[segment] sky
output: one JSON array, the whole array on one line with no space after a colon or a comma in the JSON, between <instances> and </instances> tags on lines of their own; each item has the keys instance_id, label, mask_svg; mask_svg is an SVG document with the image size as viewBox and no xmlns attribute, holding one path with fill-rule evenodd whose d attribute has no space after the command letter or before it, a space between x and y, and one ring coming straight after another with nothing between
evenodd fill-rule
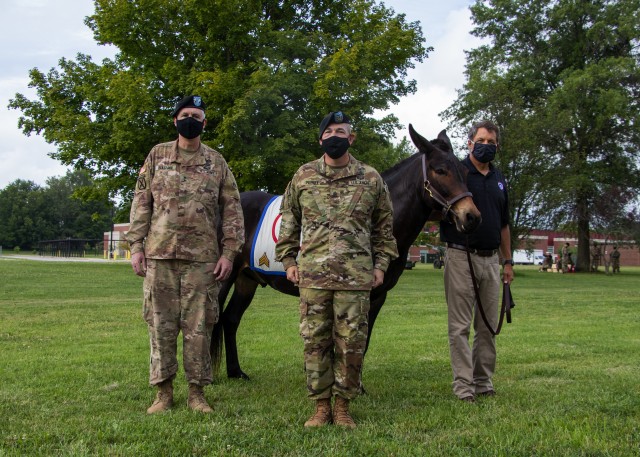
<instances>
[{"instance_id":1,"label":"sky","mask_svg":"<svg viewBox=\"0 0 640 457\"><path fill-rule=\"evenodd\" d=\"M33 100L36 92L28 87L30 69L36 68L45 73L57 65L60 58L74 59L79 52L92 56L94 63L115 55L115 48L96 45L91 31L84 23L84 19L94 12L93 0L2 0L3 17L14 20L4 21L0 33L0 134L3 139L0 149L0 190L17 179L30 180L45 186L47 178L65 175L67 168L47 155L56 149L39 135L25 136L18 127L19 111L8 109L9 100L18 92ZM409 72L409 78L417 80L417 92L403 99L389 110L398 117L404 128L396 133L397 140L408 135L408 124L412 123L415 129L427 138L435 138L438 132L447 126L437 115L450 106L456 97L456 90L462 88L464 82L465 50L469 50L479 45L479 40L467 33L471 28L469 7L473 0L383 0L386 5L405 15L407 20L420 22L427 46L435 49L423 63L416 62L415 68Z\"/></svg>"}]
</instances>

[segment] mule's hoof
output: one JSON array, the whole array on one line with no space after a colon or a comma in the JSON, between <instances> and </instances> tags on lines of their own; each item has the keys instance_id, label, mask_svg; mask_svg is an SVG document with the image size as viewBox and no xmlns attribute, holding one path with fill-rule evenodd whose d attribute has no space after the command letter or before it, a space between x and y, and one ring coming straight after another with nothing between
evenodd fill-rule
<instances>
[{"instance_id":1,"label":"mule's hoof","mask_svg":"<svg viewBox=\"0 0 640 457\"><path fill-rule=\"evenodd\" d=\"M249 376L241 370L237 371L231 372L228 372L228 378L233 379L240 379L248 381L250 380Z\"/></svg>"}]
</instances>

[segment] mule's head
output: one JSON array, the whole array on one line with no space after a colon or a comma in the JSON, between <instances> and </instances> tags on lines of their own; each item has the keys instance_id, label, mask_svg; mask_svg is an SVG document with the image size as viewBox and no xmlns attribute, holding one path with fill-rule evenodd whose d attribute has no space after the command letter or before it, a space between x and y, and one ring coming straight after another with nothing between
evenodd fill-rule
<instances>
[{"instance_id":1,"label":"mule's head","mask_svg":"<svg viewBox=\"0 0 640 457\"><path fill-rule=\"evenodd\" d=\"M453 148L445 130L441 131L436 139L430 142L416 132L410 123L409 130L412 141L422 154L424 154L426 167L425 188L426 198L433 200L432 208L442 208L443 217L448 218L455 224L458 231L462 233L471 233L481 221L481 215L474 203L466 185L466 169L453 153Z\"/></svg>"}]
</instances>

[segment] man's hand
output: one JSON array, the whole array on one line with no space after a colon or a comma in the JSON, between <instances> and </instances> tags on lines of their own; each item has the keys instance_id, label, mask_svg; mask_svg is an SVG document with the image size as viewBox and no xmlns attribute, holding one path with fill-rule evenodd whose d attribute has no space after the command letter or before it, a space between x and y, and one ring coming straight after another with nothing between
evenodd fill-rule
<instances>
[{"instance_id":1,"label":"man's hand","mask_svg":"<svg viewBox=\"0 0 640 457\"><path fill-rule=\"evenodd\" d=\"M298 267L296 265L289 267L286 271L286 276L288 280L295 284L299 284L299 274Z\"/></svg>"},{"instance_id":2,"label":"man's hand","mask_svg":"<svg viewBox=\"0 0 640 457\"><path fill-rule=\"evenodd\" d=\"M147 268L146 264L146 260L144 252L138 252L131 255L131 261L132 267L136 275L143 277L145 277Z\"/></svg>"},{"instance_id":3,"label":"man's hand","mask_svg":"<svg viewBox=\"0 0 640 457\"><path fill-rule=\"evenodd\" d=\"M233 263L228 259L222 256L218 261L213 272L216 280L221 281L228 279L232 271Z\"/></svg>"},{"instance_id":4,"label":"man's hand","mask_svg":"<svg viewBox=\"0 0 640 457\"><path fill-rule=\"evenodd\" d=\"M375 288L383 284L385 272L379 269L374 269L374 278L372 287Z\"/></svg>"},{"instance_id":5,"label":"man's hand","mask_svg":"<svg viewBox=\"0 0 640 457\"><path fill-rule=\"evenodd\" d=\"M513 269L512 265L508 264L503 267L503 282L509 284L513 281L514 276Z\"/></svg>"}]
</instances>

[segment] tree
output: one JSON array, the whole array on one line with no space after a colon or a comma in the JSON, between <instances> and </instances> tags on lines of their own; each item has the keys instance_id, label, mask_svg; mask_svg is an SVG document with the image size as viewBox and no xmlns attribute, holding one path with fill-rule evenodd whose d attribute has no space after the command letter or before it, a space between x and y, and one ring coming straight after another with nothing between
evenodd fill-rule
<instances>
[{"instance_id":1,"label":"tree","mask_svg":"<svg viewBox=\"0 0 640 457\"><path fill-rule=\"evenodd\" d=\"M18 247L22 249L30 249L35 246L38 240L45 239L53 235L54 231L52 224L47 218L48 210L48 203L43 189L32 181L16 180L0 191L0 246L9 247Z\"/></svg>"},{"instance_id":2,"label":"tree","mask_svg":"<svg viewBox=\"0 0 640 457\"><path fill-rule=\"evenodd\" d=\"M47 179L47 186L42 187L30 181L16 180L0 191L0 245L11 247L17 246L24 250L36 248L39 241L55 239L70 238L100 239L111 224L112 205L107 196L95 193L88 195L94 186L86 171L72 171L61 177Z\"/></svg>"},{"instance_id":3,"label":"tree","mask_svg":"<svg viewBox=\"0 0 640 457\"><path fill-rule=\"evenodd\" d=\"M514 238L534 227L551 228L574 221L578 237L577 269L588 271L590 227L595 203L614 185L624 193L636 193L640 186L638 171L638 151L640 147L640 73L638 46L640 35L640 0L584 0L494 0L476 2L471 8L475 27L471 33L489 42L469 52L466 70L467 81L454 104L444 114L455 126L466 125L481 118L490 118L497 122L503 132L498 162L510 182Z\"/></svg>"},{"instance_id":4,"label":"tree","mask_svg":"<svg viewBox=\"0 0 640 457\"><path fill-rule=\"evenodd\" d=\"M64 238L97 239L102 238L104 233L110 229L113 206L107 195L96 192L88 172L81 170L68 171L64 177L49 178L44 189L45 197L49 203L48 216L55 229L55 238Z\"/></svg>"},{"instance_id":5,"label":"tree","mask_svg":"<svg viewBox=\"0 0 640 457\"><path fill-rule=\"evenodd\" d=\"M30 100L18 93L9 106L23 111L19 124L25 134L38 133L59 149L52 156L67 165L89 170L98 183L112 193L121 193L128 201L138 171L152 145L177 137L169 115L175 101L186 94L197 93L206 101L208 125L203 140L223 154L230 165L242 190L259 189L281 192L299 165L320 155L317 128L322 117L331 110L342 109L354 119L358 137L353 150L359 157L381 170L389 166L390 138L399 121L393 116L375 120L373 111L386 109L401 97L416 91L415 81L406 81L407 70L427 56L419 24L405 22L405 16L371 0L343 2L324 0L203 0L198 2L97 0L95 14L86 20L99 44L113 44L120 50L115 58L94 64L89 56L78 54L76 61L61 59L58 69L51 69L47 74L33 68L30 85L37 90L37 100Z\"/></svg>"},{"instance_id":6,"label":"tree","mask_svg":"<svg viewBox=\"0 0 640 457\"><path fill-rule=\"evenodd\" d=\"M593 218L592 223L594 228L597 232L605 235L605 243L617 243L621 240L634 240L637 246L640 246L640 233L637 228L640 226L640 215L638 214L637 199L637 194L631 192L627 189L616 186L612 186L605 191L601 199L597 200L592 209Z\"/></svg>"}]
</instances>

